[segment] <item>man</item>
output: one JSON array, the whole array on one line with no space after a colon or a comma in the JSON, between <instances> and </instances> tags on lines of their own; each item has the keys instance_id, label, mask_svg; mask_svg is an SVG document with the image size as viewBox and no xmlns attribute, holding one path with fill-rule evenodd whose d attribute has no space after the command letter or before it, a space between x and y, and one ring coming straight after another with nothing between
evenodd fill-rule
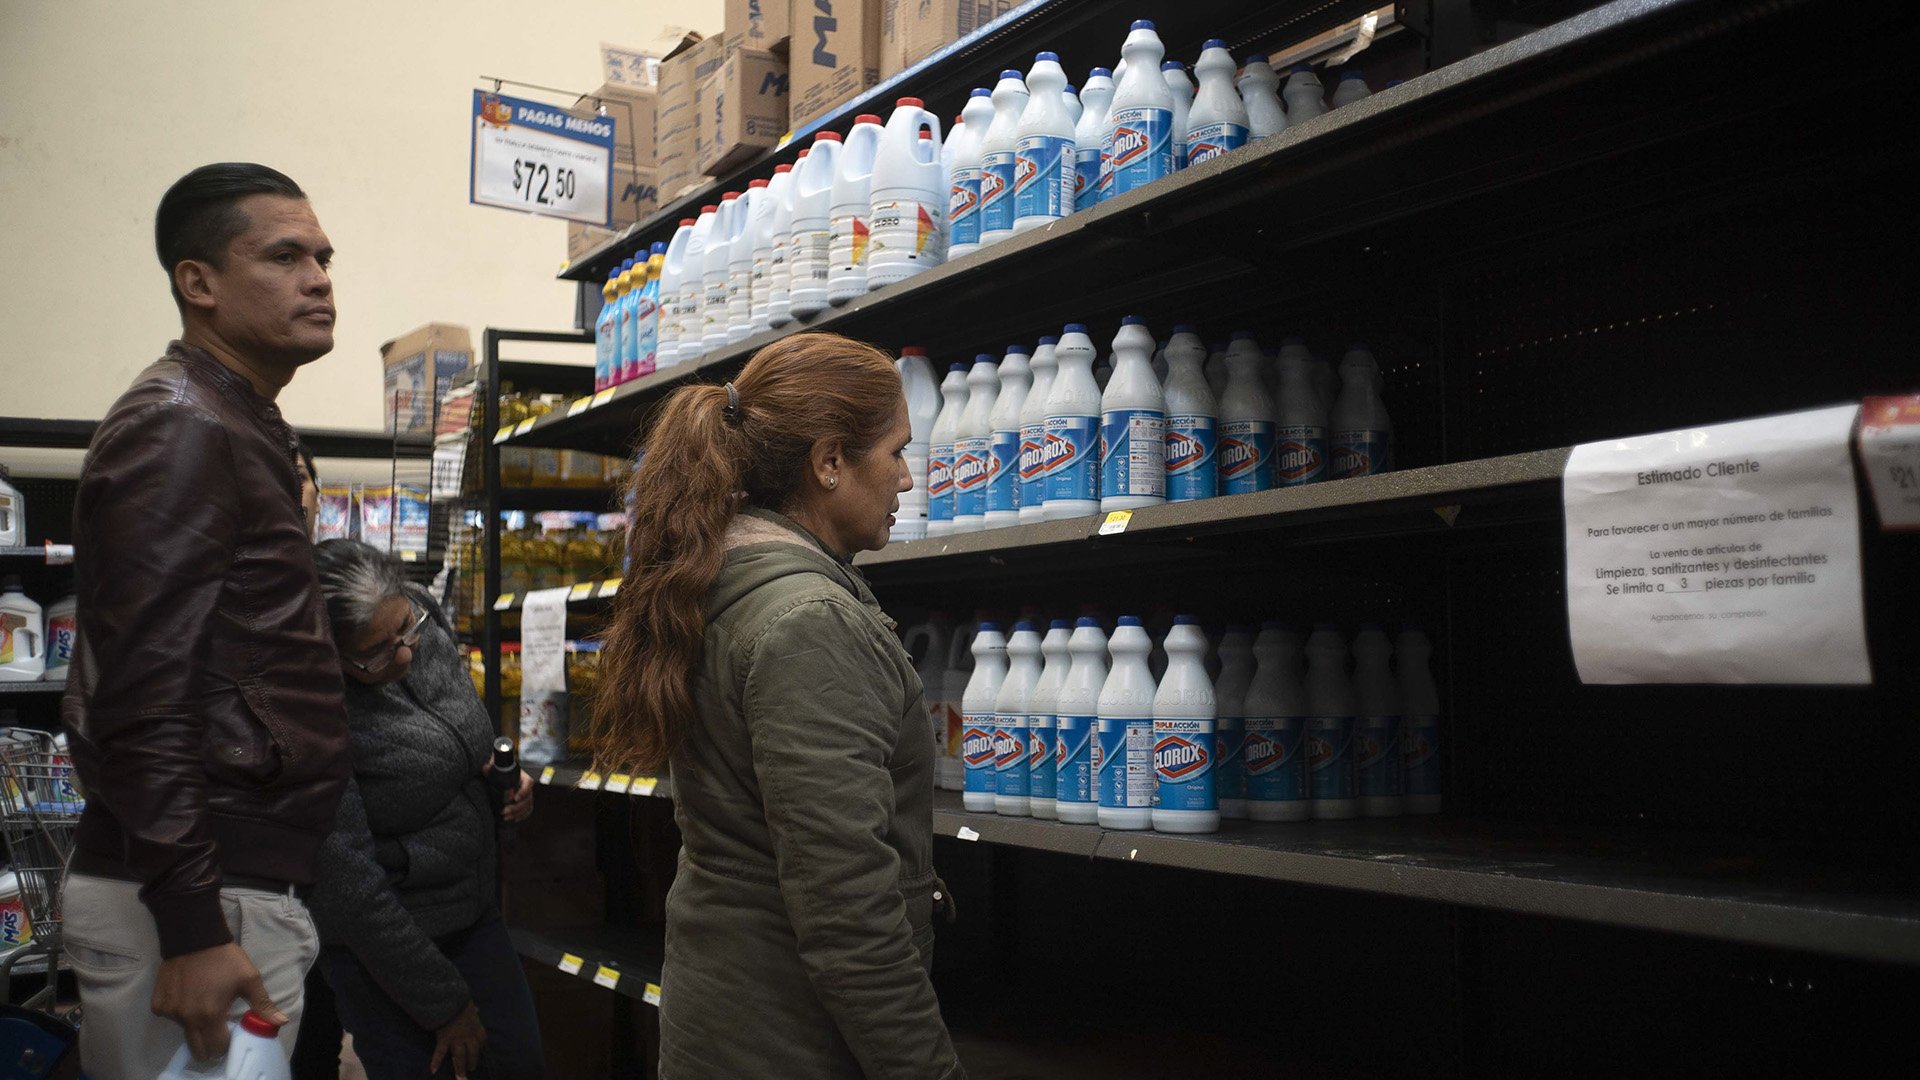
<instances>
[{"instance_id":1,"label":"man","mask_svg":"<svg viewBox=\"0 0 1920 1080\"><path fill-rule=\"evenodd\" d=\"M303 192L290 178L261 165L228 163L197 168L170 187L156 213L156 244L184 323L181 337L114 403L92 439L76 498L75 537L80 642L62 708L74 762L87 797L63 898L66 942L86 1013L80 1052L94 1080L152 1080L185 1040L199 1060L225 1055L228 1017L249 1008L279 1024L283 1048L297 1035L302 981L318 950L313 926L299 897L312 878L315 853L330 830L350 763L339 667L326 627L300 497L296 437L273 402L298 369L332 350L334 311L328 267L333 251Z\"/></svg>"}]
</instances>

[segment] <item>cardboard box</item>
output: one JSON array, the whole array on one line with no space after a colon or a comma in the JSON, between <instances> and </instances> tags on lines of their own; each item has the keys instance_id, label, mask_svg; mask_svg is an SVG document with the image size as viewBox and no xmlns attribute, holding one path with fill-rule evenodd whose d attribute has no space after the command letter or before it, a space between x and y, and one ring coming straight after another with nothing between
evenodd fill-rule
<instances>
[{"instance_id":1,"label":"cardboard box","mask_svg":"<svg viewBox=\"0 0 1920 1080\"><path fill-rule=\"evenodd\" d=\"M653 214L661 204L657 170L616 165L613 171L614 216L609 228L570 222L567 226L567 262L575 263L627 227Z\"/></svg>"},{"instance_id":2,"label":"cardboard box","mask_svg":"<svg viewBox=\"0 0 1920 1080\"><path fill-rule=\"evenodd\" d=\"M389 430L404 434L430 434L436 430L438 404L452 377L473 364L473 352L470 335L465 327L448 324L431 323L384 343L380 350L385 370L385 393Z\"/></svg>"},{"instance_id":3,"label":"cardboard box","mask_svg":"<svg viewBox=\"0 0 1920 1080\"><path fill-rule=\"evenodd\" d=\"M739 48L769 52L789 37L790 0L727 0L724 25L724 37L727 42L726 50L729 54Z\"/></svg>"},{"instance_id":4,"label":"cardboard box","mask_svg":"<svg viewBox=\"0 0 1920 1080\"><path fill-rule=\"evenodd\" d=\"M791 78L790 125L797 128L826 114L878 83L882 19L881 0L791 0L790 74Z\"/></svg>"},{"instance_id":5,"label":"cardboard box","mask_svg":"<svg viewBox=\"0 0 1920 1080\"><path fill-rule=\"evenodd\" d=\"M723 41L717 37L691 43L661 62L661 85L656 101L655 139L656 148L654 165L660 188L676 192L697 174L698 130L697 96L700 83L724 62Z\"/></svg>"},{"instance_id":6,"label":"cardboard box","mask_svg":"<svg viewBox=\"0 0 1920 1080\"><path fill-rule=\"evenodd\" d=\"M566 226L567 244L566 260L569 265L580 262L587 255L618 234L616 230L569 221Z\"/></svg>"},{"instance_id":7,"label":"cardboard box","mask_svg":"<svg viewBox=\"0 0 1920 1080\"><path fill-rule=\"evenodd\" d=\"M608 83L591 93L579 98L570 112L580 117L592 117L602 111L615 122L615 164L651 168L655 165L656 138L655 125L656 117L655 92Z\"/></svg>"},{"instance_id":8,"label":"cardboard box","mask_svg":"<svg viewBox=\"0 0 1920 1080\"><path fill-rule=\"evenodd\" d=\"M707 175L721 175L775 144L787 128L789 79L787 65L770 53L742 48L731 55L700 84L696 99L698 118L696 168Z\"/></svg>"},{"instance_id":9,"label":"cardboard box","mask_svg":"<svg viewBox=\"0 0 1920 1080\"><path fill-rule=\"evenodd\" d=\"M603 42L600 46L601 68L605 83L633 89L652 90L657 88L660 57L657 53Z\"/></svg>"},{"instance_id":10,"label":"cardboard box","mask_svg":"<svg viewBox=\"0 0 1920 1080\"><path fill-rule=\"evenodd\" d=\"M957 41L1004 14L1013 6L1013 0L883 0L880 79L888 79L947 45Z\"/></svg>"}]
</instances>

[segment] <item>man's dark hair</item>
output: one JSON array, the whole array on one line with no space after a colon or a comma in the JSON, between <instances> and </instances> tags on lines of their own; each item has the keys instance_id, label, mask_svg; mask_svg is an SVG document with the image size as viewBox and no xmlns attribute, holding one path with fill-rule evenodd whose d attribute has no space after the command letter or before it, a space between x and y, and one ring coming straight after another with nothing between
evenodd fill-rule
<instances>
[{"instance_id":1,"label":"man's dark hair","mask_svg":"<svg viewBox=\"0 0 1920 1080\"><path fill-rule=\"evenodd\" d=\"M172 273L181 261L198 260L221 268L229 245L250 226L248 219L235 205L241 199L254 194L269 194L305 200L307 195L291 178L269 167L252 163L217 163L199 167L177 180L162 197L156 216L155 231L157 255L167 274L176 305L185 307Z\"/></svg>"},{"instance_id":2,"label":"man's dark hair","mask_svg":"<svg viewBox=\"0 0 1920 1080\"><path fill-rule=\"evenodd\" d=\"M313 486L317 490L319 486L319 480L315 458L311 450L303 440L296 440L295 449Z\"/></svg>"}]
</instances>

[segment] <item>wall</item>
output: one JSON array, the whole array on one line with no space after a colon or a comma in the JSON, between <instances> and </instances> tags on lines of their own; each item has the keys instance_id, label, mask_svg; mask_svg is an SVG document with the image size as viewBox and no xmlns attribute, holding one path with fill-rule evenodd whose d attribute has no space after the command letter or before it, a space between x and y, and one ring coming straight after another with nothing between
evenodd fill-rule
<instances>
[{"instance_id":1,"label":"wall","mask_svg":"<svg viewBox=\"0 0 1920 1080\"><path fill-rule=\"evenodd\" d=\"M95 419L178 330L179 321L153 250L152 215L162 193L181 173L212 160L257 160L286 172L303 185L338 252L334 275L339 315L335 352L301 372L280 400L295 425L368 429L382 425L379 343L420 324L440 320L482 327L565 329L573 322L574 288L553 278L564 256L564 222L467 204L470 95L481 74L582 91L597 87L600 42L648 48L669 24L718 33L724 0L567 0L562 4L469 0L335 0L319 5L227 0L0 0L0 297L0 415ZM508 88L509 93L555 102L560 97Z\"/></svg>"}]
</instances>

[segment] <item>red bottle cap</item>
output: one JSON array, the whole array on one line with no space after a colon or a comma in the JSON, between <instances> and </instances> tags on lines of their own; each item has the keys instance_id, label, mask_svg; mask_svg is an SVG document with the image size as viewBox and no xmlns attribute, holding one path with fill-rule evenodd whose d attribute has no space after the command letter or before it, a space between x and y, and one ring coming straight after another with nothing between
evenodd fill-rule
<instances>
[{"instance_id":1,"label":"red bottle cap","mask_svg":"<svg viewBox=\"0 0 1920 1080\"><path fill-rule=\"evenodd\" d=\"M692 226L698 223L695 218L686 218L680 220L679 225L684 226Z\"/></svg>"},{"instance_id":2,"label":"red bottle cap","mask_svg":"<svg viewBox=\"0 0 1920 1080\"><path fill-rule=\"evenodd\" d=\"M702 206L701 211L703 214L708 213L716 213L719 208L715 205L710 204Z\"/></svg>"},{"instance_id":3,"label":"red bottle cap","mask_svg":"<svg viewBox=\"0 0 1920 1080\"><path fill-rule=\"evenodd\" d=\"M915 97L904 97L897 100L896 105L900 107L905 107L924 108L924 104L923 100Z\"/></svg>"},{"instance_id":4,"label":"red bottle cap","mask_svg":"<svg viewBox=\"0 0 1920 1080\"><path fill-rule=\"evenodd\" d=\"M741 194L740 192L728 192L723 195L723 203L727 201L737 200Z\"/></svg>"},{"instance_id":5,"label":"red bottle cap","mask_svg":"<svg viewBox=\"0 0 1920 1080\"><path fill-rule=\"evenodd\" d=\"M822 131L817 133L814 137L816 143L825 141L836 142L842 141L842 137L838 132L828 131Z\"/></svg>"},{"instance_id":6,"label":"red bottle cap","mask_svg":"<svg viewBox=\"0 0 1920 1080\"><path fill-rule=\"evenodd\" d=\"M861 114L856 117L854 122L856 125L863 124L868 124L881 125L882 121L879 116L871 114Z\"/></svg>"},{"instance_id":7,"label":"red bottle cap","mask_svg":"<svg viewBox=\"0 0 1920 1080\"><path fill-rule=\"evenodd\" d=\"M790 164L781 164L776 166L775 173L778 174L790 172L793 166ZM804 156L807 151L803 150L800 156Z\"/></svg>"},{"instance_id":8,"label":"red bottle cap","mask_svg":"<svg viewBox=\"0 0 1920 1080\"><path fill-rule=\"evenodd\" d=\"M765 179L755 179L749 182L749 189L768 187L769 181Z\"/></svg>"},{"instance_id":9,"label":"red bottle cap","mask_svg":"<svg viewBox=\"0 0 1920 1080\"><path fill-rule=\"evenodd\" d=\"M242 1030L250 1034L266 1038L276 1038L280 1027L255 1012L249 1010L243 1016L240 1022Z\"/></svg>"}]
</instances>

